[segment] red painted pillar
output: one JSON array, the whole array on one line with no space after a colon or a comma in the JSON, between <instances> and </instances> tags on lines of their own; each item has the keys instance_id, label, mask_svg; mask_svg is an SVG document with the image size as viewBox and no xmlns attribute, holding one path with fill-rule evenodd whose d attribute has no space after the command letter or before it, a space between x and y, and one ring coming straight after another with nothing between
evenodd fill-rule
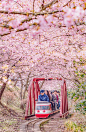
<instances>
[{"instance_id":1,"label":"red painted pillar","mask_svg":"<svg viewBox=\"0 0 86 132\"><path fill-rule=\"evenodd\" d=\"M39 95L40 94L40 90L38 82L37 82L38 94Z\"/></svg>"},{"instance_id":2,"label":"red painted pillar","mask_svg":"<svg viewBox=\"0 0 86 132\"><path fill-rule=\"evenodd\" d=\"M67 115L68 111L68 104L67 95L66 82L64 81L62 86L61 87L61 99L60 112L60 117L65 117Z\"/></svg>"},{"instance_id":3,"label":"red painted pillar","mask_svg":"<svg viewBox=\"0 0 86 132\"><path fill-rule=\"evenodd\" d=\"M34 114L35 112L35 93L34 82L33 83L32 87L33 91L33 97L34 109Z\"/></svg>"},{"instance_id":4,"label":"red painted pillar","mask_svg":"<svg viewBox=\"0 0 86 132\"><path fill-rule=\"evenodd\" d=\"M66 89L66 82L64 82L64 86L65 92L65 112L67 112L67 105L66 98L67 100Z\"/></svg>"},{"instance_id":5,"label":"red painted pillar","mask_svg":"<svg viewBox=\"0 0 86 132\"><path fill-rule=\"evenodd\" d=\"M69 112L68 111L68 103L67 94L66 83L65 81L65 90L66 102L65 100L66 104L66 108L65 106L66 112L67 113L66 116Z\"/></svg>"},{"instance_id":6,"label":"red painted pillar","mask_svg":"<svg viewBox=\"0 0 86 132\"><path fill-rule=\"evenodd\" d=\"M65 98L66 100L65 91L65 80L63 85L64 93L64 110L63 115L66 111L65 110L66 104L65 100L66 102Z\"/></svg>"},{"instance_id":7,"label":"red painted pillar","mask_svg":"<svg viewBox=\"0 0 86 132\"><path fill-rule=\"evenodd\" d=\"M30 89L30 97L29 95L30 101L30 116L32 113L32 92L31 94L32 90L31 91L32 86Z\"/></svg>"},{"instance_id":8,"label":"red painted pillar","mask_svg":"<svg viewBox=\"0 0 86 132\"><path fill-rule=\"evenodd\" d=\"M60 117L62 117L63 111L63 84L61 87L61 96L60 109Z\"/></svg>"},{"instance_id":9,"label":"red painted pillar","mask_svg":"<svg viewBox=\"0 0 86 132\"><path fill-rule=\"evenodd\" d=\"M63 117L65 117L67 113L67 102L66 104L67 100L67 96L66 92L67 94L66 87L66 83L64 79L63 90L63 101L64 99L63 104Z\"/></svg>"},{"instance_id":10,"label":"red painted pillar","mask_svg":"<svg viewBox=\"0 0 86 132\"><path fill-rule=\"evenodd\" d=\"M64 86L63 84L62 91L62 116L63 118L64 108Z\"/></svg>"},{"instance_id":11,"label":"red painted pillar","mask_svg":"<svg viewBox=\"0 0 86 132\"><path fill-rule=\"evenodd\" d=\"M38 82L37 81L35 82L36 88L36 95L38 101Z\"/></svg>"},{"instance_id":12,"label":"red painted pillar","mask_svg":"<svg viewBox=\"0 0 86 132\"><path fill-rule=\"evenodd\" d=\"M30 90L32 86L33 80L32 80L28 88L28 94L26 107L25 116L25 120L28 115L29 106L30 100L30 96L29 98L30 94Z\"/></svg>"}]
</instances>

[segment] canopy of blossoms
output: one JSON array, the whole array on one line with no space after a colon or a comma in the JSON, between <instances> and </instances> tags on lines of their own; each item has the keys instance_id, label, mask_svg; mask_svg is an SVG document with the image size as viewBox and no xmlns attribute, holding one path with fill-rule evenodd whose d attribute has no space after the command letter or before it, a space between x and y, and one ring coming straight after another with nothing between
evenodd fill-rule
<instances>
[{"instance_id":1,"label":"canopy of blossoms","mask_svg":"<svg viewBox=\"0 0 86 132\"><path fill-rule=\"evenodd\" d=\"M58 76L64 78L64 79L73 80L75 79L74 71L78 68L78 70L82 67L79 65L74 67L74 61L79 62L81 58L86 61L86 54L86 1L84 0L30 0L1 0L0 3L0 75L2 79L3 77L4 83L7 79L6 75L9 74L11 79L14 78L18 79L19 78L19 74L21 74L23 80L24 79L30 74L30 78L37 77L56 77ZM84 63L83 68L86 69L86 63Z\"/></svg>"}]
</instances>

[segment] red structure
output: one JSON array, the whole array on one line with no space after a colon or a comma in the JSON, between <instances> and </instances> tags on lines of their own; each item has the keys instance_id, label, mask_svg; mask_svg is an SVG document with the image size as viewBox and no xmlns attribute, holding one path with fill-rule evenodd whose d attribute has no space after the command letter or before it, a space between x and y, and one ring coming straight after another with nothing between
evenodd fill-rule
<instances>
[{"instance_id":1,"label":"red structure","mask_svg":"<svg viewBox=\"0 0 86 132\"><path fill-rule=\"evenodd\" d=\"M61 87L61 95L60 110L60 117L66 117L68 114L68 107L67 92L66 85L66 81L61 78L47 78L49 79L41 78L34 78L31 82L28 89L28 95L26 107L25 115L25 119L26 119L30 116L34 115L35 111L35 105L36 101L34 100L38 99L38 95L40 94L40 90L38 82L40 81L49 80L59 80L63 81L63 85Z\"/></svg>"}]
</instances>

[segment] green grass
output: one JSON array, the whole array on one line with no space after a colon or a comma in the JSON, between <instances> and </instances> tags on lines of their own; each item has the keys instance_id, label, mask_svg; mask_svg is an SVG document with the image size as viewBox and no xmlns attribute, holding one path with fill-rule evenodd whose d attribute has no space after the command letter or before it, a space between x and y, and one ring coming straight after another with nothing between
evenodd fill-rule
<instances>
[{"instance_id":1,"label":"green grass","mask_svg":"<svg viewBox=\"0 0 86 132\"><path fill-rule=\"evenodd\" d=\"M7 119L7 120L2 121L4 122L0 122L1 125L0 126L2 126L2 130L5 132L11 132L12 131L13 132L13 127L17 124L17 120L13 119L9 120L11 119Z\"/></svg>"},{"instance_id":2,"label":"green grass","mask_svg":"<svg viewBox=\"0 0 86 132\"><path fill-rule=\"evenodd\" d=\"M78 125L72 121L69 120L65 122L65 126L67 129L67 131L72 132L84 132L84 128L83 130L82 125Z\"/></svg>"},{"instance_id":3,"label":"green grass","mask_svg":"<svg viewBox=\"0 0 86 132\"><path fill-rule=\"evenodd\" d=\"M43 122L40 124L40 129L45 123L46 125L49 121L49 118L48 120Z\"/></svg>"}]
</instances>

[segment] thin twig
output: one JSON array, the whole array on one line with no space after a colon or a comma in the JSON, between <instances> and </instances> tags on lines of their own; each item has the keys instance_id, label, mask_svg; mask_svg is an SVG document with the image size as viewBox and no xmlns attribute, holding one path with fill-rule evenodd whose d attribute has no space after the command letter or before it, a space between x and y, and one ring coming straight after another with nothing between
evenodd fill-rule
<instances>
[{"instance_id":1,"label":"thin twig","mask_svg":"<svg viewBox=\"0 0 86 132\"><path fill-rule=\"evenodd\" d=\"M54 4L58 2L58 0L54 0L49 3L43 6L44 7L40 10L44 10L49 7L50 7Z\"/></svg>"},{"instance_id":2,"label":"thin twig","mask_svg":"<svg viewBox=\"0 0 86 132\"><path fill-rule=\"evenodd\" d=\"M34 9L35 5L35 0L33 0L33 14L35 11Z\"/></svg>"}]
</instances>

